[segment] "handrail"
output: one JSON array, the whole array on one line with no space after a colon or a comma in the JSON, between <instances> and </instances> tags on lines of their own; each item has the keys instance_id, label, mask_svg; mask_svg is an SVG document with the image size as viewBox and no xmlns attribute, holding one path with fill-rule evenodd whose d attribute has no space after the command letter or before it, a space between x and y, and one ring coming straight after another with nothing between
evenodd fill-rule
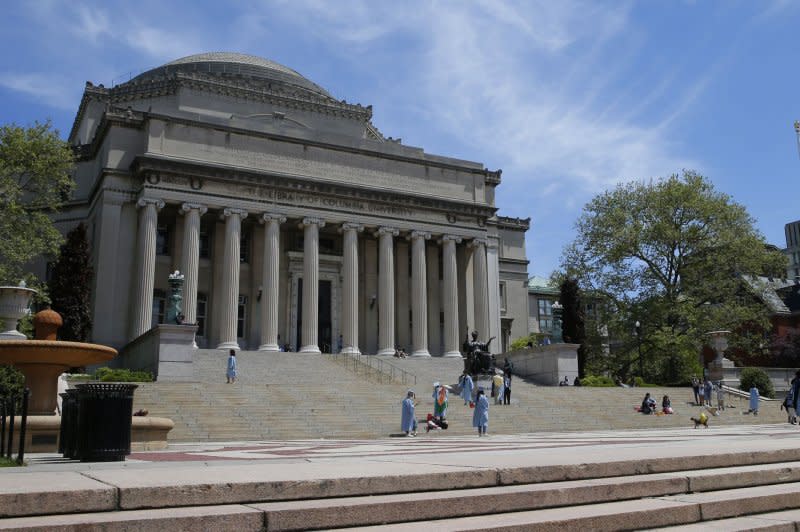
<instances>
[{"instance_id":1,"label":"handrail","mask_svg":"<svg viewBox=\"0 0 800 532\"><path fill-rule=\"evenodd\" d=\"M350 363L352 363L352 371L359 375L359 367L364 368L368 368L363 375L374 378L380 383L388 382L389 383L398 381L405 385L411 384L416 385L417 379L416 375L409 372L373 356L366 356L359 353L340 353L330 353L335 361L343 360L343 364L346 368L350 367ZM389 379L384 382L384 378Z\"/></svg>"}]
</instances>

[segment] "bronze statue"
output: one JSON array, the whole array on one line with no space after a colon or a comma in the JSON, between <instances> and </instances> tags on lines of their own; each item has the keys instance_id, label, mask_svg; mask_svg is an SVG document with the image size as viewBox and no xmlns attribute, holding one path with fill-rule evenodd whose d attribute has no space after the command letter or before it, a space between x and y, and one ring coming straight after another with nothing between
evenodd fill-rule
<instances>
[{"instance_id":1,"label":"bronze statue","mask_svg":"<svg viewBox=\"0 0 800 532\"><path fill-rule=\"evenodd\" d=\"M483 343L478 341L478 331L472 331L470 340L469 332L463 345L463 349L465 358L465 366L464 371L474 375L480 373L494 373L495 363L495 357L489 351L489 346L494 337L491 337L487 342Z\"/></svg>"}]
</instances>

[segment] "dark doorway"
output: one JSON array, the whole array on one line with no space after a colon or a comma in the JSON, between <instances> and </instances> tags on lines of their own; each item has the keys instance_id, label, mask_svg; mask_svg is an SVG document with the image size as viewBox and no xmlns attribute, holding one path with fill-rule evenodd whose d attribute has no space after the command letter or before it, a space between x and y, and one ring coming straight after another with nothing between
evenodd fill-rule
<instances>
[{"instance_id":1,"label":"dark doorway","mask_svg":"<svg viewBox=\"0 0 800 532\"><path fill-rule=\"evenodd\" d=\"M318 288L318 346L322 352L330 353L332 346L332 320L331 303L332 285L331 281L324 280L320 280ZM296 344L298 352L303 347L302 342L303 304L303 280L301 277L298 281L298 299L297 304L298 312L296 338Z\"/></svg>"}]
</instances>

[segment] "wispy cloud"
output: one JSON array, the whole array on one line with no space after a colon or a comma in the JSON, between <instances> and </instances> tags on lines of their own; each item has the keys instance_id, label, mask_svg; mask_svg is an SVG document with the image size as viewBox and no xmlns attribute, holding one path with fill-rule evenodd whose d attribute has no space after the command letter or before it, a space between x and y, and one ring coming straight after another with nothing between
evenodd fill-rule
<instances>
[{"instance_id":1,"label":"wispy cloud","mask_svg":"<svg viewBox=\"0 0 800 532\"><path fill-rule=\"evenodd\" d=\"M50 74L38 73L27 73L5 72L0 74L0 86L10 90L20 92L32 99L51 107L68 110L75 108L75 92L64 92L64 81Z\"/></svg>"}]
</instances>

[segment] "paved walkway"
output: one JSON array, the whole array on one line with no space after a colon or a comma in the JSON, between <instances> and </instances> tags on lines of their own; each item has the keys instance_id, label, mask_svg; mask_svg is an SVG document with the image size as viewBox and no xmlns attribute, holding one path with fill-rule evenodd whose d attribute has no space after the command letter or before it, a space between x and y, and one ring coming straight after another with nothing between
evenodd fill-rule
<instances>
[{"instance_id":1,"label":"paved walkway","mask_svg":"<svg viewBox=\"0 0 800 532\"><path fill-rule=\"evenodd\" d=\"M274 465L293 464L305 470L337 463L355 464L359 467L380 468L385 464L409 464L451 466L477 465L497 466L502 462L533 465L566 464L631 458L635 456L659 458L674 456L691 456L748 450L779 449L800 446L800 427L786 424L751 426L723 426L706 429L699 428L522 434L518 435L491 435L485 438L447 435L445 431L422 433L415 438L400 437L370 440L303 440L272 442L230 442L172 443L166 451L132 453L125 462L97 463L83 463L61 459L61 455L44 453L26 455L29 467L0 469L0 483L4 473L50 472L69 471L77 472L104 469L164 469L236 466L244 464Z\"/></svg>"}]
</instances>

